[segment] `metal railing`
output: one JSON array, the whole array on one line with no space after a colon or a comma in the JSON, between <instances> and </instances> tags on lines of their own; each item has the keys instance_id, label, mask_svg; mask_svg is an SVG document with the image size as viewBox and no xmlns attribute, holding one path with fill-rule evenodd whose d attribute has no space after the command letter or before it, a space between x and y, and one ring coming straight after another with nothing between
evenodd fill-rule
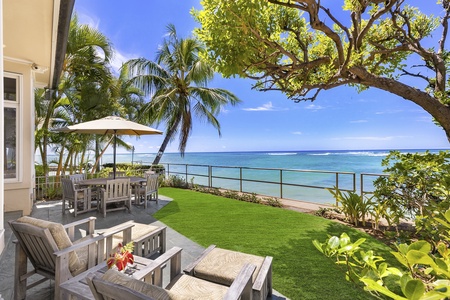
<instances>
[{"instance_id":1,"label":"metal railing","mask_svg":"<svg viewBox=\"0 0 450 300\"><path fill-rule=\"evenodd\" d=\"M219 188L248 193L255 193L259 195L288 199L299 200L316 203L334 203L335 199L328 190L338 188L342 191L359 191L361 196L373 193L373 180L384 174L361 173L359 179L354 172L323 171L317 170L280 169L274 168L262 168L235 166L218 166L194 164L175 164L165 163L165 177L176 176L182 178L185 182L212 188ZM41 199L60 194L60 185L55 176L36 177L36 186L34 194L35 199ZM90 176L98 177L98 173Z\"/></svg>"},{"instance_id":2,"label":"metal railing","mask_svg":"<svg viewBox=\"0 0 450 300\"><path fill-rule=\"evenodd\" d=\"M245 167L235 166L218 166L186 164L172 164L168 163L164 165L167 176L177 176L182 178L188 183L197 184L211 188L221 188L233 190L241 192L254 193L261 195L312 202L325 203L334 202L334 199L328 189L338 188L342 191L349 191L356 192L359 184L359 190L362 194L373 192L373 186L367 188L369 181L364 179L364 176L379 176L382 174L371 174L367 173L361 174L359 183L357 181L356 173L350 172L286 169Z\"/></svg>"}]
</instances>

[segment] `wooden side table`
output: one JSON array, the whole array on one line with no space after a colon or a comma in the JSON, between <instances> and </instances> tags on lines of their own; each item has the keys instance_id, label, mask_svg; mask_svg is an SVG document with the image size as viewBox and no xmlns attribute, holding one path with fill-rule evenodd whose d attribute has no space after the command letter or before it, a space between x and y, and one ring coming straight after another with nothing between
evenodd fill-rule
<instances>
[{"instance_id":1,"label":"wooden side table","mask_svg":"<svg viewBox=\"0 0 450 300\"><path fill-rule=\"evenodd\" d=\"M106 272L107 270L106 262L104 262L76 276L60 285L61 295L61 299L76 299L91 300L95 300L95 299L86 281L86 276L90 273L98 271L102 273ZM153 262L153 260L137 256L134 256L135 261L133 265L128 267L128 269L125 273L129 272L131 276L140 279L144 276L139 272L143 267L147 266Z\"/></svg>"}]
</instances>

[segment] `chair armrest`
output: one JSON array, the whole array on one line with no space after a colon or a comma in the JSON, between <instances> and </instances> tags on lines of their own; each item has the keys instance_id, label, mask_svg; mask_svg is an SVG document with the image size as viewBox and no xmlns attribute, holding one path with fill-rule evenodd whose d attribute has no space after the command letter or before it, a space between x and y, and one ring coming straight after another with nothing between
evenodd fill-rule
<instances>
[{"instance_id":1,"label":"chair armrest","mask_svg":"<svg viewBox=\"0 0 450 300\"><path fill-rule=\"evenodd\" d=\"M252 299L252 276L257 266L249 264L245 264L229 288L223 299L225 300Z\"/></svg>"},{"instance_id":2,"label":"chair armrest","mask_svg":"<svg viewBox=\"0 0 450 300\"><path fill-rule=\"evenodd\" d=\"M205 249L203 253L196 259L191 263L184 269L184 273L193 276L194 270L194 269L200 262L200 261L204 259L204 257L216 247L216 245L211 245L206 249Z\"/></svg>"},{"instance_id":3,"label":"chair armrest","mask_svg":"<svg viewBox=\"0 0 450 300\"><path fill-rule=\"evenodd\" d=\"M263 286L268 284L269 287L271 287L272 274L272 262L273 258L270 256L266 256L262 264L258 274L253 285L253 289L260 291L262 290ZM269 284L265 282L270 280Z\"/></svg>"},{"instance_id":4,"label":"chair armrest","mask_svg":"<svg viewBox=\"0 0 450 300\"><path fill-rule=\"evenodd\" d=\"M170 281L172 281L175 277L181 273L181 254L182 248L178 247L174 247L164 253L148 265L133 274L134 278L141 280L144 279L144 281L162 287L162 270L170 260Z\"/></svg>"},{"instance_id":5,"label":"chair armrest","mask_svg":"<svg viewBox=\"0 0 450 300\"><path fill-rule=\"evenodd\" d=\"M96 217L90 217L64 225L63 226L66 231L71 241L74 241L75 227L81 225L86 224L87 222L88 226L87 235L93 234L94 233Z\"/></svg>"},{"instance_id":6,"label":"chair armrest","mask_svg":"<svg viewBox=\"0 0 450 300\"><path fill-rule=\"evenodd\" d=\"M105 237L101 235L97 235L99 236L93 236L92 238L84 240L84 241L74 244L71 246L61 250L54 252L54 255L58 257L65 255L82 248L89 246L98 242L104 239L105 239Z\"/></svg>"},{"instance_id":7,"label":"chair armrest","mask_svg":"<svg viewBox=\"0 0 450 300\"><path fill-rule=\"evenodd\" d=\"M112 227L104 230L99 230L96 232L105 238L104 242L105 246L105 253L106 257L109 257L109 255L116 245L113 246L112 241L113 243L113 235L122 232L123 236L123 240L125 244L126 244L131 241L132 229L135 225L134 221L132 220L131 220Z\"/></svg>"}]
</instances>

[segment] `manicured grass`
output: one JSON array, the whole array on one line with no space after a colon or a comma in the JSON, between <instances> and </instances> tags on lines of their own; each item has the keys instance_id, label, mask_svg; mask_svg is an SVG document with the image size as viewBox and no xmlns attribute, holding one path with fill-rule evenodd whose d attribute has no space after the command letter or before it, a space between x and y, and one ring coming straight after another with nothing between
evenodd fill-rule
<instances>
[{"instance_id":1,"label":"manicured grass","mask_svg":"<svg viewBox=\"0 0 450 300\"><path fill-rule=\"evenodd\" d=\"M390 256L390 248L366 234L343 225L323 218L297 212L229 199L212 195L187 190L171 188L160 188L160 194L170 197L173 201L154 215L158 219L182 234L205 247L215 243L218 247L264 256L273 256L273 280L274 288L291 299L375 299L359 286L345 280L344 270L335 264L333 260L322 255L312 244L312 240L317 239L322 243L330 235L340 235L343 231L347 232L353 241L361 237L367 238L364 248L373 250L384 257Z\"/></svg>"}]
</instances>

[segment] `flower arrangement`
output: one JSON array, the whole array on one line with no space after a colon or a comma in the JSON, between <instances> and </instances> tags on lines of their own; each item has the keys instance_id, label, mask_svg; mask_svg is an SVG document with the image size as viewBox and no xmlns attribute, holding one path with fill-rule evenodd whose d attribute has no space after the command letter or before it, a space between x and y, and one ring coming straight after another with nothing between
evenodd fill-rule
<instances>
[{"instance_id":1,"label":"flower arrangement","mask_svg":"<svg viewBox=\"0 0 450 300\"><path fill-rule=\"evenodd\" d=\"M123 246L121 242L118 245L117 252L111 253L109 258L107 259L107 263L108 269L113 268L111 267L116 266L119 271L125 270L128 264L133 264L134 262L134 257L132 253L134 247L134 243L133 242L129 242L129 243Z\"/></svg>"}]
</instances>

